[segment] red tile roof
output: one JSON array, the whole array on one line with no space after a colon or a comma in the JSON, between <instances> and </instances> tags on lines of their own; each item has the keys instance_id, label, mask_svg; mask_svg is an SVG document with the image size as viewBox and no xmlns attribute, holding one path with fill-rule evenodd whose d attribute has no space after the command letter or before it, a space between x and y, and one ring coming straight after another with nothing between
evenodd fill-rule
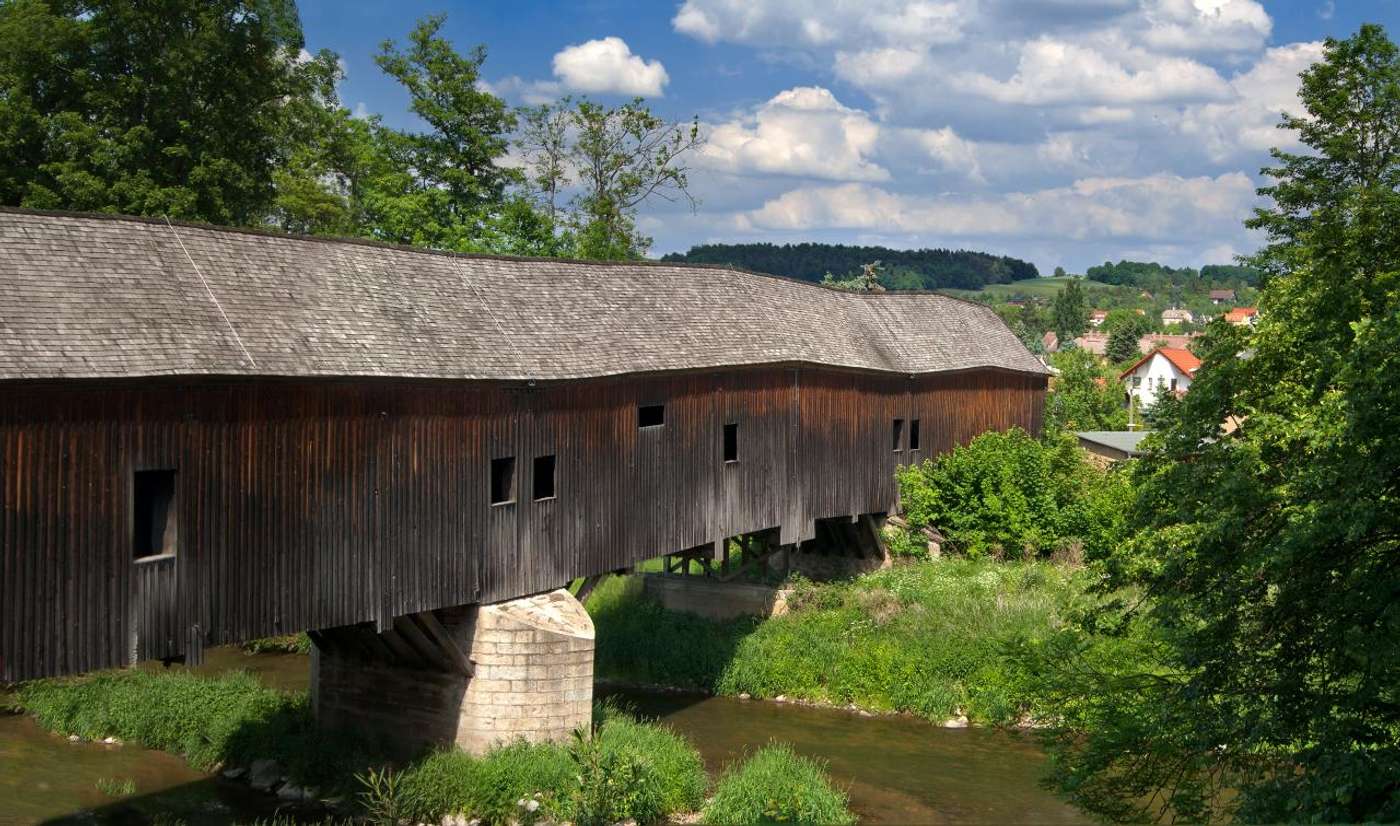
<instances>
[{"instance_id":1,"label":"red tile roof","mask_svg":"<svg viewBox=\"0 0 1400 826\"><path fill-rule=\"evenodd\" d=\"M1247 321L1251 317L1258 314L1257 308L1251 307L1237 307L1227 312L1224 317L1227 322L1234 323Z\"/></svg>"},{"instance_id":2,"label":"red tile roof","mask_svg":"<svg viewBox=\"0 0 1400 826\"><path fill-rule=\"evenodd\" d=\"M1145 355L1135 363L1120 374L1120 379L1129 376L1143 364L1150 360L1154 354L1160 353L1179 371L1192 377L1201 364L1200 360L1188 350L1168 347L1160 347Z\"/></svg>"}]
</instances>

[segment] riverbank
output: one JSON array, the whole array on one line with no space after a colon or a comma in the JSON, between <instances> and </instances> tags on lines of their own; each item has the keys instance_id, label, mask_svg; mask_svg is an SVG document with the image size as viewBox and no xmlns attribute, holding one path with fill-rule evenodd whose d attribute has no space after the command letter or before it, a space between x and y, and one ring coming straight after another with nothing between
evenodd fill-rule
<instances>
[{"instance_id":1,"label":"riverbank","mask_svg":"<svg viewBox=\"0 0 1400 826\"><path fill-rule=\"evenodd\" d=\"M477 759L453 750L431 753L405 763L390 763L380 745L349 732L327 732L314 725L305 691L272 690L244 671L206 677L184 671L161 673L132 670L80 678L40 681L20 686L9 702L41 727L78 745L97 743L147 754L150 748L182 756L195 773L212 773L226 787L231 779L315 820L330 814L365 822L420 822L545 823L566 821L583 826L632 820L643 823L679 819L704 822L708 817L707 794L723 802L725 818L739 807L771 807L791 822L850 822L845 794L834 786L818 763L763 749L725 768L714 783L694 745L664 725L641 721L607 703L596 706L592 736L577 735L571 744L508 743ZM134 778L102 776L94 786L114 806L139 791ZM747 767L750 760L761 761L751 772Z\"/></svg>"},{"instance_id":2,"label":"riverbank","mask_svg":"<svg viewBox=\"0 0 1400 826\"><path fill-rule=\"evenodd\" d=\"M595 672L600 680L702 692L724 696L785 700L877 713L910 713L939 724L963 719L992 725L1015 725L1037 716L1038 703L1028 677L1010 651L1051 636L1071 613L1090 604L1091 574L1079 568L1037 561L1005 562L958 558L904 563L842 583L797 582L787 615L768 619L744 618L719 622L665 609L643 595L636 580L617 576L601 584L588 601L598 638Z\"/></svg>"}]
</instances>

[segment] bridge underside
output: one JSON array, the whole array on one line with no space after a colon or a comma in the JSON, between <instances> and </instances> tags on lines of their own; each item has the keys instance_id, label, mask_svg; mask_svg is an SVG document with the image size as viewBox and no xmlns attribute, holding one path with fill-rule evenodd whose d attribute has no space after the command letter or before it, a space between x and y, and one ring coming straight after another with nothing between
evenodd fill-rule
<instances>
[{"instance_id":1,"label":"bridge underside","mask_svg":"<svg viewBox=\"0 0 1400 826\"><path fill-rule=\"evenodd\" d=\"M349 728L365 733L406 754L427 747L456 747L478 755L494 744L523 738L533 742L566 739L574 729L590 725L593 676L594 630L590 618L573 596L563 589L495 604L442 609L396 618L392 627L380 633L368 624L312 632L312 705L318 719L329 728Z\"/></svg>"}]
</instances>

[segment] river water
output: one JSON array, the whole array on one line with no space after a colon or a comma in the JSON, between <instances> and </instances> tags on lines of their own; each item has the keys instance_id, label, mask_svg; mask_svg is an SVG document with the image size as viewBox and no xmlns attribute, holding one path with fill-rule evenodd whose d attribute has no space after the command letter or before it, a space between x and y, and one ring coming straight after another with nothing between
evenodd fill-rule
<instances>
[{"instance_id":1,"label":"river water","mask_svg":"<svg viewBox=\"0 0 1400 826\"><path fill-rule=\"evenodd\" d=\"M798 752L825 761L834 781L849 792L851 806L865 824L1079 824L1088 819L1037 786L1044 758L1027 736L985 729L943 729L910 717L862 717L841 711L735 699L613 691L611 696L644 716L660 719L692 740L715 775L733 761L773 740L791 744ZM182 818L192 825L243 822L275 813L277 801L239 784L197 773L177 757L134 747L71 742L42 730L28 717L0 714L0 823L62 822L144 824L163 813ZM284 654L245 655L236 648L212 649L199 672L214 673L242 667L277 689L304 689L308 682L308 660L305 656ZM99 781L130 779L137 794L118 800L99 789Z\"/></svg>"}]
</instances>

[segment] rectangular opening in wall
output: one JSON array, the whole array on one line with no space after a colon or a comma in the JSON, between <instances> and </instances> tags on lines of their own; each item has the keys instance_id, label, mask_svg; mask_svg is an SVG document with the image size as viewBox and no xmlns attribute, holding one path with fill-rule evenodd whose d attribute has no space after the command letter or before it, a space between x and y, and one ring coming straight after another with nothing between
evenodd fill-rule
<instances>
[{"instance_id":1,"label":"rectangular opening in wall","mask_svg":"<svg viewBox=\"0 0 1400 826\"><path fill-rule=\"evenodd\" d=\"M176 554L177 546L176 472L172 470L147 470L135 472L133 483L133 555L136 559Z\"/></svg>"},{"instance_id":2,"label":"rectangular opening in wall","mask_svg":"<svg viewBox=\"0 0 1400 826\"><path fill-rule=\"evenodd\" d=\"M723 432L723 458L725 462L738 462L738 423L730 423L724 425Z\"/></svg>"},{"instance_id":3,"label":"rectangular opening in wall","mask_svg":"<svg viewBox=\"0 0 1400 826\"><path fill-rule=\"evenodd\" d=\"M556 457L552 455L537 456L533 463L532 486L532 498L536 501L552 499L556 497L556 480L555 476L556 464Z\"/></svg>"},{"instance_id":4,"label":"rectangular opening in wall","mask_svg":"<svg viewBox=\"0 0 1400 826\"><path fill-rule=\"evenodd\" d=\"M892 449L896 452L901 451L902 447L904 424L904 419L898 418L893 420L892 433Z\"/></svg>"},{"instance_id":5,"label":"rectangular opening in wall","mask_svg":"<svg viewBox=\"0 0 1400 826\"><path fill-rule=\"evenodd\" d=\"M910 419L909 446L910 452L920 450L920 419Z\"/></svg>"},{"instance_id":6,"label":"rectangular opening in wall","mask_svg":"<svg viewBox=\"0 0 1400 826\"><path fill-rule=\"evenodd\" d=\"M515 498L514 457L494 458L491 463L491 505L500 505L513 503Z\"/></svg>"},{"instance_id":7,"label":"rectangular opening in wall","mask_svg":"<svg viewBox=\"0 0 1400 826\"><path fill-rule=\"evenodd\" d=\"M664 405L656 404L658 405L640 405L638 408L638 428L658 427L664 425L665 419L665 409Z\"/></svg>"}]
</instances>

